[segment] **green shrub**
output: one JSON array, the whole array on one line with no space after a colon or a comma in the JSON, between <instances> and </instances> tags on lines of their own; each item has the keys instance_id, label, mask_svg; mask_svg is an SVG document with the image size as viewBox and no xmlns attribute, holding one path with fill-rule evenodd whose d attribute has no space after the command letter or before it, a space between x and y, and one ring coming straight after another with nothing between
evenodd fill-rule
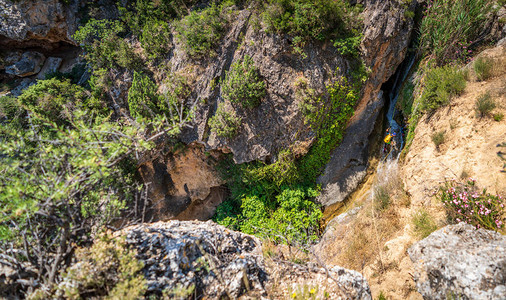
<instances>
[{"instance_id":1,"label":"green shrub","mask_svg":"<svg viewBox=\"0 0 506 300\"><path fill-rule=\"evenodd\" d=\"M286 33L294 37L298 37L298 42L303 42L311 40L325 40L352 36L356 33L360 32L361 23L358 17L357 11L352 9L346 1L319 0L315 1L305 0L297 0L293 1L281 0L270 0L266 5L264 13L262 14L264 23L268 32Z\"/></svg>"},{"instance_id":2,"label":"green shrub","mask_svg":"<svg viewBox=\"0 0 506 300\"><path fill-rule=\"evenodd\" d=\"M177 33L176 37L183 43L188 54L195 58L202 58L206 56L214 54L214 50L219 44L225 32L225 29L228 23L228 19L225 11L226 5L219 5L213 2L210 7L199 11L195 10L178 22L177 22L175 27Z\"/></svg>"},{"instance_id":3,"label":"green shrub","mask_svg":"<svg viewBox=\"0 0 506 300\"><path fill-rule=\"evenodd\" d=\"M449 103L452 97L462 94L466 86L466 82L464 73L454 66L444 66L431 69L428 70L424 79L424 86L420 101L424 110L433 111L440 107Z\"/></svg>"},{"instance_id":4,"label":"green shrub","mask_svg":"<svg viewBox=\"0 0 506 300\"><path fill-rule=\"evenodd\" d=\"M5 123L9 124L14 127L19 129L23 128L26 124L25 118L26 112L22 107L17 98L10 96L4 96L0 98L0 124L5 127Z\"/></svg>"},{"instance_id":5,"label":"green shrub","mask_svg":"<svg viewBox=\"0 0 506 300\"><path fill-rule=\"evenodd\" d=\"M156 115L160 113L159 105L161 104L160 97L157 92L157 87L153 81L147 76L141 73L135 72L134 73L132 84L128 92L128 103L131 116L135 118L141 117L146 118L152 118Z\"/></svg>"},{"instance_id":6,"label":"green shrub","mask_svg":"<svg viewBox=\"0 0 506 300\"><path fill-rule=\"evenodd\" d=\"M241 125L241 118L237 116L233 110L229 111L226 110L224 103L220 103L214 116L209 120L210 126L210 130L220 137L232 139L236 136L238 132Z\"/></svg>"},{"instance_id":7,"label":"green shrub","mask_svg":"<svg viewBox=\"0 0 506 300\"><path fill-rule=\"evenodd\" d=\"M440 188L438 196L444 204L449 222L454 223L464 222L475 226L478 228L484 228L492 230L498 230L503 227L504 217L504 199L499 195L494 195L487 193L485 189L481 190L476 186L474 180L471 178L464 182L450 181Z\"/></svg>"},{"instance_id":8,"label":"green shrub","mask_svg":"<svg viewBox=\"0 0 506 300\"><path fill-rule=\"evenodd\" d=\"M19 103L46 121L56 122L59 125L70 125L74 120L73 110L86 108L92 116L106 116L108 111L104 103L95 98L91 98L84 89L80 86L70 83L70 80L59 80L54 78L47 80L39 80L36 84L31 86L22 93L18 98Z\"/></svg>"},{"instance_id":9,"label":"green shrub","mask_svg":"<svg viewBox=\"0 0 506 300\"><path fill-rule=\"evenodd\" d=\"M475 104L475 109L478 115L482 118L487 115L494 109L496 108L496 104L488 92L479 97L476 101Z\"/></svg>"},{"instance_id":10,"label":"green shrub","mask_svg":"<svg viewBox=\"0 0 506 300\"><path fill-rule=\"evenodd\" d=\"M74 266L69 268L64 272L62 280L67 284L60 285L60 290L67 298L72 299L95 297L102 297L106 296L111 299L140 299L145 293L147 286L147 282L142 273L143 263L136 259L136 251L132 249L128 249L124 238L113 238L111 234L106 233L99 236L90 248L81 248L76 251L76 262Z\"/></svg>"},{"instance_id":11,"label":"green shrub","mask_svg":"<svg viewBox=\"0 0 506 300\"><path fill-rule=\"evenodd\" d=\"M156 19L154 20L148 20L144 26L140 37L140 41L143 48L148 55L149 59L155 59L166 54L170 50L171 46L171 34L169 25L165 22Z\"/></svg>"},{"instance_id":12,"label":"green shrub","mask_svg":"<svg viewBox=\"0 0 506 300\"><path fill-rule=\"evenodd\" d=\"M422 209L421 209L412 215L412 222L414 226L414 232L416 236L420 239L424 239L437 229L437 225L432 216L424 210Z\"/></svg>"},{"instance_id":13,"label":"green shrub","mask_svg":"<svg viewBox=\"0 0 506 300\"><path fill-rule=\"evenodd\" d=\"M264 196L259 195L249 196L242 200L242 212L243 218L248 221L243 223L241 227L241 231L252 234L257 234L264 237L271 237L276 242L285 242L292 244L304 245L317 239L319 228L319 221L322 215L321 210L317 204L310 200L320 194L317 190L298 187L296 188L284 188L276 197L275 205L270 203L269 199Z\"/></svg>"},{"instance_id":14,"label":"green shrub","mask_svg":"<svg viewBox=\"0 0 506 300\"><path fill-rule=\"evenodd\" d=\"M374 189L374 205L376 210L378 211L382 211L388 208L391 202L390 195L386 187L379 185L381 186L376 186Z\"/></svg>"},{"instance_id":15,"label":"green shrub","mask_svg":"<svg viewBox=\"0 0 506 300\"><path fill-rule=\"evenodd\" d=\"M494 1L490 0L433 0L428 3L424 18L422 19L420 31L421 32L420 43L420 47L425 54L433 57L438 65L442 65L459 60L464 61L471 53L468 47L479 35L487 24L486 20L487 14L491 11Z\"/></svg>"},{"instance_id":16,"label":"green shrub","mask_svg":"<svg viewBox=\"0 0 506 300\"><path fill-rule=\"evenodd\" d=\"M504 118L504 114L500 112L497 112L499 113L495 113L493 116L493 119L498 122L502 121Z\"/></svg>"},{"instance_id":17,"label":"green shrub","mask_svg":"<svg viewBox=\"0 0 506 300\"><path fill-rule=\"evenodd\" d=\"M113 68L117 67L130 68L135 68L139 63L139 59L130 46L120 35L125 30L123 26L119 21L91 19L86 25L79 28L76 32L73 37L85 50L85 60L95 68Z\"/></svg>"},{"instance_id":18,"label":"green shrub","mask_svg":"<svg viewBox=\"0 0 506 300\"><path fill-rule=\"evenodd\" d=\"M187 78L178 74L168 74L166 79L164 82L164 89L163 97L165 101L162 101L159 106L160 110L174 127L176 130L175 134L181 129L183 125L190 121L193 117L193 113L191 99L191 87L189 86Z\"/></svg>"},{"instance_id":19,"label":"green shrub","mask_svg":"<svg viewBox=\"0 0 506 300\"><path fill-rule=\"evenodd\" d=\"M237 103L245 107L252 108L260 104L261 99L266 96L266 90L265 83L260 76L259 72L250 56L246 55L243 59L236 62L231 65L230 71L228 71L222 84L222 88L223 98L233 103Z\"/></svg>"},{"instance_id":20,"label":"green shrub","mask_svg":"<svg viewBox=\"0 0 506 300\"><path fill-rule=\"evenodd\" d=\"M475 60L475 61L473 65L474 70L479 81L487 80L493 76L493 67L494 62L492 59L484 57L480 57Z\"/></svg>"},{"instance_id":21,"label":"green shrub","mask_svg":"<svg viewBox=\"0 0 506 300\"><path fill-rule=\"evenodd\" d=\"M436 147L436 149L439 149L439 146L443 144L444 143L446 139L445 132L444 130L436 132L435 132L431 135L431 139L434 144Z\"/></svg>"}]
</instances>

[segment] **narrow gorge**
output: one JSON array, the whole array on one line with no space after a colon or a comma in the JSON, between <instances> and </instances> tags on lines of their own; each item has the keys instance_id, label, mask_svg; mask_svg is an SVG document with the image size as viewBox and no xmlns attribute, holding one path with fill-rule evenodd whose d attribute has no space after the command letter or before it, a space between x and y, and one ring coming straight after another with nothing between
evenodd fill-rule
<instances>
[{"instance_id":1,"label":"narrow gorge","mask_svg":"<svg viewBox=\"0 0 506 300\"><path fill-rule=\"evenodd\" d=\"M133 0L0 0L0 298L15 299L506 299L506 242L505 235L506 155L506 2L499 0Z\"/></svg>"}]
</instances>

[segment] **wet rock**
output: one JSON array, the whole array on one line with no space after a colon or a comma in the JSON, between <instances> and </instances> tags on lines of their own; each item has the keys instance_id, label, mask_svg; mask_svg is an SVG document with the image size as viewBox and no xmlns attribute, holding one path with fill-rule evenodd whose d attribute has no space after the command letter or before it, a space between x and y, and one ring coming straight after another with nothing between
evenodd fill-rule
<instances>
[{"instance_id":1,"label":"wet rock","mask_svg":"<svg viewBox=\"0 0 506 300\"><path fill-rule=\"evenodd\" d=\"M133 226L123 230L116 234L126 236L126 243L137 250L138 258L144 262L143 271L148 283L148 295L160 295L162 291L187 290L195 290L188 298L220 299L225 298L236 299L241 296L258 298L273 295L281 295L288 296L289 290L295 291L305 285L319 288L321 293L326 292L331 299L371 299L369 287L364 278L357 272L344 269L336 266L325 269L311 265L300 265L287 262L266 260L262 254L262 244L256 237L233 231L212 222L195 222L169 221Z\"/></svg>"},{"instance_id":2,"label":"wet rock","mask_svg":"<svg viewBox=\"0 0 506 300\"><path fill-rule=\"evenodd\" d=\"M8 74L15 75L19 77L24 77L36 74L41 70L41 67L45 60L45 56L38 52L32 51L23 53L21 57L19 61L18 61L12 65L6 67L5 72Z\"/></svg>"},{"instance_id":3,"label":"wet rock","mask_svg":"<svg viewBox=\"0 0 506 300\"><path fill-rule=\"evenodd\" d=\"M415 266L414 277L418 291L422 294L425 299L506 299L506 237L496 232L482 229L476 230L473 226L463 223L456 225L447 226L433 233L428 237L415 244L407 251Z\"/></svg>"},{"instance_id":4,"label":"wet rock","mask_svg":"<svg viewBox=\"0 0 506 300\"><path fill-rule=\"evenodd\" d=\"M61 64L63 59L62 58L54 57L51 57L47 58L42 68L38 74L36 78L39 79L44 79L46 75L53 73L57 71Z\"/></svg>"}]
</instances>

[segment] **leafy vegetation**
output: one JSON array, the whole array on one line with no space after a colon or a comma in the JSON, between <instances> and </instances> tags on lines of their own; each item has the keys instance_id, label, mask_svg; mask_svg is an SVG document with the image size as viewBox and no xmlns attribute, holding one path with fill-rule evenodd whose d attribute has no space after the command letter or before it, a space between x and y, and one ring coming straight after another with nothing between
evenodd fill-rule
<instances>
[{"instance_id":1,"label":"leafy vegetation","mask_svg":"<svg viewBox=\"0 0 506 300\"><path fill-rule=\"evenodd\" d=\"M160 108L160 97L157 92L157 88L154 82L147 76L141 73L135 72L134 73L133 81L128 93L128 103L131 116L136 117L145 117L143 118L155 117L155 115L159 114Z\"/></svg>"},{"instance_id":2,"label":"leafy vegetation","mask_svg":"<svg viewBox=\"0 0 506 300\"><path fill-rule=\"evenodd\" d=\"M437 225L432 216L428 212L423 209L421 209L414 213L412 217L412 222L414 227L413 229L416 236L420 239L424 239L437 229Z\"/></svg>"},{"instance_id":3,"label":"leafy vegetation","mask_svg":"<svg viewBox=\"0 0 506 300\"><path fill-rule=\"evenodd\" d=\"M386 186L379 185L374 188L374 199L375 209L378 211L382 211L388 208L391 202L390 195L388 191Z\"/></svg>"},{"instance_id":4,"label":"leafy vegetation","mask_svg":"<svg viewBox=\"0 0 506 300\"><path fill-rule=\"evenodd\" d=\"M445 142L446 138L445 134L447 133L443 130L435 132L431 135L431 139L434 144L439 151L439 146L443 144Z\"/></svg>"},{"instance_id":5,"label":"leafy vegetation","mask_svg":"<svg viewBox=\"0 0 506 300\"><path fill-rule=\"evenodd\" d=\"M58 98L63 91L58 90L53 94L51 88L58 87L56 78L46 81L42 81L28 89L20 97L28 115L25 130L14 130L9 127L0 127L3 140L0 146L1 160L0 187L0 201L1 205L0 230L2 254L13 262L23 261L36 269L38 281L50 286L56 281L59 270L66 267L72 257L74 248L84 241L93 228L102 226L117 217L136 194L139 187L135 180L130 161L133 154L150 148L151 144L139 138L145 134L144 126L132 126L118 121L109 122L106 117L97 117L89 108L77 106L72 110L64 110L69 102ZM50 107L53 112L65 111L65 119L58 114L49 114L41 110L46 104L43 100L49 97L56 97ZM67 97L86 102L79 87L70 86L66 81L60 83L76 94ZM11 252L17 249L26 249L23 253Z\"/></svg>"},{"instance_id":6,"label":"leafy vegetation","mask_svg":"<svg viewBox=\"0 0 506 300\"><path fill-rule=\"evenodd\" d=\"M500 112L497 112L499 113L495 113L493 116L493 119L498 122L502 121L504 118L504 114Z\"/></svg>"},{"instance_id":7,"label":"leafy vegetation","mask_svg":"<svg viewBox=\"0 0 506 300\"><path fill-rule=\"evenodd\" d=\"M493 66L494 62L492 59L484 57L478 57L474 62L473 67L478 80L480 81L487 80L493 76Z\"/></svg>"},{"instance_id":8,"label":"leafy vegetation","mask_svg":"<svg viewBox=\"0 0 506 300\"><path fill-rule=\"evenodd\" d=\"M149 59L155 59L164 55L170 50L171 46L171 34L169 25L165 22L156 19L147 21L143 28L142 33L140 37L140 41L143 48L147 54Z\"/></svg>"},{"instance_id":9,"label":"leafy vegetation","mask_svg":"<svg viewBox=\"0 0 506 300\"><path fill-rule=\"evenodd\" d=\"M126 30L120 21L102 20L91 19L86 25L79 28L73 36L76 41L81 44L85 51L84 59L96 69L103 68L112 68L119 67L133 69L139 64L139 60L132 48L120 35Z\"/></svg>"},{"instance_id":10,"label":"leafy vegetation","mask_svg":"<svg viewBox=\"0 0 506 300\"><path fill-rule=\"evenodd\" d=\"M104 233L96 238L93 244L90 248L80 248L76 250L76 264L65 271L62 276L63 280L66 284L60 285L60 290L55 294L64 294L66 298L73 299L95 297L105 297L111 299L138 299L145 294L147 284L146 280L141 272L143 266L142 262L135 259L136 251L132 249L128 249L123 238L114 238L108 233Z\"/></svg>"},{"instance_id":11,"label":"leafy vegetation","mask_svg":"<svg viewBox=\"0 0 506 300\"><path fill-rule=\"evenodd\" d=\"M439 197L444 204L449 222L454 223L464 222L476 226L476 228L482 228L499 231L503 226L504 222L504 199L499 195L494 195L487 193L485 189L481 190L477 187L474 180L471 178L464 182L450 181L440 188Z\"/></svg>"},{"instance_id":12,"label":"leafy vegetation","mask_svg":"<svg viewBox=\"0 0 506 300\"><path fill-rule=\"evenodd\" d=\"M434 59L439 66L457 61L463 61L472 53L470 48L475 40L481 32L486 23L487 14L491 11L494 1L490 0L430 0L427 4L427 8L423 17L420 30L421 34L420 41L420 47L424 54Z\"/></svg>"},{"instance_id":13,"label":"leafy vegetation","mask_svg":"<svg viewBox=\"0 0 506 300\"><path fill-rule=\"evenodd\" d=\"M433 111L442 106L448 104L452 97L462 94L466 86L465 74L455 66L444 66L430 69L426 72L424 80L424 89L420 101L424 110L429 111Z\"/></svg>"},{"instance_id":14,"label":"leafy vegetation","mask_svg":"<svg viewBox=\"0 0 506 300\"><path fill-rule=\"evenodd\" d=\"M214 116L210 119L210 123L209 121L211 131L220 137L232 139L236 136L239 130L241 123L241 118L237 116L233 110L229 111L226 110L224 103L220 103Z\"/></svg>"},{"instance_id":15,"label":"leafy vegetation","mask_svg":"<svg viewBox=\"0 0 506 300\"><path fill-rule=\"evenodd\" d=\"M496 108L496 104L489 93L485 93L479 97L478 98L475 103L475 109L478 115L482 118L487 115L494 109Z\"/></svg>"},{"instance_id":16,"label":"leafy vegetation","mask_svg":"<svg viewBox=\"0 0 506 300\"><path fill-rule=\"evenodd\" d=\"M285 33L292 35L297 40L301 41L334 39L349 35L350 31L357 30L361 23L357 21L357 11L352 9L345 1L319 0L318 1L298 0L294 1L278 0L269 0L262 17L268 31L272 32Z\"/></svg>"},{"instance_id":17,"label":"leafy vegetation","mask_svg":"<svg viewBox=\"0 0 506 300\"><path fill-rule=\"evenodd\" d=\"M266 96L266 90L265 83L260 76L259 72L250 56L246 55L243 59L236 62L231 65L230 71L228 71L222 85L222 90L223 98L233 103L238 103L244 107L251 108L255 107L260 104L261 99Z\"/></svg>"},{"instance_id":18,"label":"leafy vegetation","mask_svg":"<svg viewBox=\"0 0 506 300\"><path fill-rule=\"evenodd\" d=\"M214 2L210 6L202 10L195 10L185 17L176 23L177 38L183 43L188 54L195 58L202 58L206 55L213 54L213 50L217 47L225 31L228 21L226 9L231 3L225 1L221 6Z\"/></svg>"}]
</instances>

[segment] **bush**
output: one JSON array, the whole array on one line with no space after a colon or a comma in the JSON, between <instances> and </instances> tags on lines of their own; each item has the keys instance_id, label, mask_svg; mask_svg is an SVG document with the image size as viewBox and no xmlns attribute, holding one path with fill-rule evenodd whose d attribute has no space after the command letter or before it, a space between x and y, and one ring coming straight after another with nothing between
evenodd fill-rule
<instances>
[{"instance_id":1,"label":"bush","mask_svg":"<svg viewBox=\"0 0 506 300\"><path fill-rule=\"evenodd\" d=\"M438 195L440 199L444 204L449 222L454 223L464 222L476 226L476 228L483 228L493 230L498 230L502 228L504 220L504 199L499 195L492 195L487 193L485 189L481 190L477 187L474 180L471 178L465 182L449 181L442 187L440 187L440 191Z\"/></svg>"},{"instance_id":2,"label":"bush","mask_svg":"<svg viewBox=\"0 0 506 300\"><path fill-rule=\"evenodd\" d=\"M128 68L135 68L139 63L139 59L130 46L119 35L124 32L124 28L120 21L91 19L86 25L79 28L73 36L76 41L81 44L85 51L84 59L96 69L103 68L113 68L117 67Z\"/></svg>"},{"instance_id":3,"label":"bush","mask_svg":"<svg viewBox=\"0 0 506 300\"><path fill-rule=\"evenodd\" d=\"M502 121L504 117L504 114L500 112L496 113L493 116L494 120L498 122Z\"/></svg>"},{"instance_id":4,"label":"bush","mask_svg":"<svg viewBox=\"0 0 506 300\"><path fill-rule=\"evenodd\" d=\"M143 28L142 33L140 37L140 41L142 46L144 50L148 55L148 59L155 59L168 53L171 47L171 34L169 25L165 22L156 19L147 21Z\"/></svg>"},{"instance_id":5,"label":"bush","mask_svg":"<svg viewBox=\"0 0 506 300\"><path fill-rule=\"evenodd\" d=\"M471 54L471 50L468 48L474 40L480 34L486 23L487 14L491 11L494 1L490 0L432 0L428 2L424 17L422 21L420 30L421 34L420 41L420 47L425 54L433 57L438 65L442 65L459 60L463 61Z\"/></svg>"},{"instance_id":6,"label":"bush","mask_svg":"<svg viewBox=\"0 0 506 300\"><path fill-rule=\"evenodd\" d=\"M475 109L478 115L482 118L488 114L494 109L496 108L496 106L495 102L491 97L489 93L485 93L478 98L475 103Z\"/></svg>"},{"instance_id":7,"label":"bush","mask_svg":"<svg viewBox=\"0 0 506 300\"><path fill-rule=\"evenodd\" d=\"M262 13L264 23L268 32L286 33L294 37L298 41L303 42L313 40L320 40L320 41L337 38L350 37L360 32L361 23L358 18L358 13L350 7L346 1L320 0L315 1L305 0L297 0L293 1L281 0L270 0L267 5L263 14Z\"/></svg>"},{"instance_id":8,"label":"bush","mask_svg":"<svg viewBox=\"0 0 506 300\"><path fill-rule=\"evenodd\" d=\"M128 92L128 103L131 116L135 118L141 117L144 118L153 118L155 115L160 114L159 106L161 102L160 97L157 92L157 87L153 81L148 77L142 73L134 72L132 84Z\"/></svg>"},{"instance_id":9,"label":"bush","mask_svg":"<svg viewBox=\"0 0 506 300\"><path fill-rule=\"evenodd\" d=\"M107 296L112 299L140 299L145 293L147 286L147 282L142 273L143 263L136 259L136 250L128 249L124 238L113 238L111 234L105 233L96 238L93 244L90 248L81 248L76 250L76 263L71 267L67 269L62 276L63 283L59 285L60 292L70 299L101 297Z\"/></svg>"},{"instance_id":10,"label":"bush","mask_svg":"<svg viewBox=\"0 0 506 300\"><path fill-rule=\"evenodd\" d=\"M228 71L222 84L222 88L223 98L233 103L237 103L245 107L252 108L260 104L261 99L266 95L265 83L260 76L259 72L250 56L246 55L243 59L232 64L230 71Z\"/></svg>"},{"instance_id":11,"label":"bush","mask_svg":"<svg viewBox=\"0 0 506 300\"><path fill-rule=\"evenodd\" d=\"M441 131L435 132L431 135L431 139L434 144L439 151L439 146L443 144L444 143L446 139L445 135L445 131L443 130Z\"/></svg>"},{"instance_id":12,"label":"bush","mask_svg":"<svg viewBox=\"0 0 506 300\"><path fill-rule=\"evenodd\" d=\"M376 210L378 211L382 211L388 208L391 202L390 195L386 187L384 186L376 186L374 189L374 205Z\"/></svg>"},{"instance_id":13,"label":"bush","mask_svg":"<svg viewBox=\"0 0 506 300\"><path fill-rule=\"evenodd\" d=\"M27 281L36 280L42 285L51 286L56 280L59 271L71 262L74 248L87 240L92 230L110 222L120 213L140 189L134 180L134 172L128 168L128 161L136 151L147 151L152 145L136 138L145 134L145 129L140 123L135 126L123 125L119 122L110 122L94 118L93 114L84 108L75 109L71 113L72 126L64 128L46 120L42 112L36 113L30 108L39 109L36 105L27 105L31 126L24 130L14 130L1 126L0 133L3 138L0 144L0 152L2 156L0 160L0 205L2 213L0 217L0 254L14 258L24 263L14 266L24 273L26 265L34 269L36 278L28 278ZM49 86L47 91L39 91L44 95L52 95Z\"/></svg>"},{"instance_id":14,"label":"bush","mask_svg":"<svg viewBox=\"0 0 506 300\"><path fill-rule=\"evenodd\" d=\"M466 86L466 82L464 73L453 66L446 66L429 69L426 73L424 84L424 88L420 99L423 109L426 110L433 111L442 106L448 104L452 97L462 94Z\"/></svg>"},{"instance_id":15,"label":"bush","mask_svg":"<svg viewBox=\"0 0 506 300\"><path fill-rule=\"evenodd\" d=\"M214 116L210 120L210 130L220 137L232 139L236 136L238 132L241 125L241 118L236 116L235 111L231 110L232 111L227 111L225 107L224 103L220 103L216 112Z\"/></svg>"},{"instance_id":16,"label":"bush","mask_svg":"<svg viewBox=\"0 0 506 300\"><path fill-rule=\"evenodd\" d=\"M47 80L39 80L36 84L31 86L27 89L19 96L18 101L29 110L33 113L38 115L40 119L47 121L54 122L59 125L69 125L73 122L75 117L73 111L79 109L87 109L92 116L106 116L108 111L104 103L94 98L89 97L88 93L80 86L70 83L70 80L59 80L54 78Z\"/></svg>"},{"instance_id":17,"label":"bush","mask_svg":"<svg viewBox=\"0 0 506 300\"><path fill-rule=\"evenodd\" d=\"M218 6L214 1L211 6L205 9L198 11L195 10L178 22L176 24L177 38L183 43L188 54L195 58L202 58L213 54L212 50L217 47L223 36L228 20L225 14L225 5Z\"/></svg>"},{"instance_id":18,"label":"bush","mask_svg":"<svg viewBox=\"0 0 506 300\"><path fill-rule=\"evenodd\" d=\"M494 62L492 59L484 57L480 57L475 60L475 61L473 65L474 70L479 81L487 80L493 76L493 66Z\"/></svg>"},{"instance_id":19,"label":"bush","mask_svg":"<svg viewBox=\"0 0 506 300\"><path fill-rule=\"evenodd\" d=\"M425 210L421 209L412 215L412 222L414 226L414 232L416 236L420 239L424 239L437 229L437 225L430 214L428 214Z\"/></svg>"},{"instance_id":20,"label":"bush","mask_svg":"<svg viewBox=\"0 0 506 300\"><path fill-rule=\"evenodd\" d=\"M0 98L0 124L5 127L6 123L15 128L22 129L26 124L25 118L26 112L22 107L17 98L10 96L4 96Z\"/></svg>"}]
</instances>

